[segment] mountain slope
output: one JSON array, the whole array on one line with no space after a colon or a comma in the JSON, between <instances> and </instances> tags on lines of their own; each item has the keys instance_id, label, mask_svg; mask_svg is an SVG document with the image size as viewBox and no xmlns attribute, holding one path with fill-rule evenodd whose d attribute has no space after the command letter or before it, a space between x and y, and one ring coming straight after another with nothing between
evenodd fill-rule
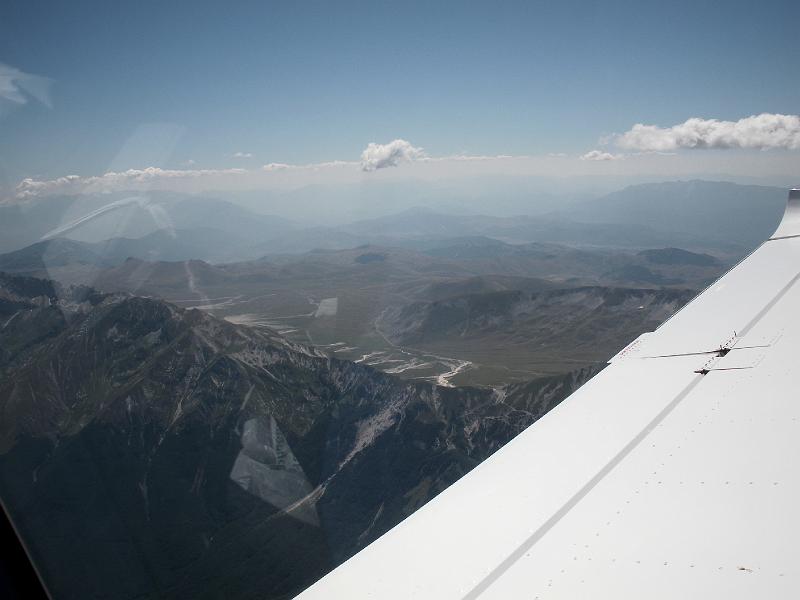
<instances>
[{"instance_id":1,"label":"mountain slope","mask_svg":"<svg viewBox=\"0 0 800 600\"><path fill-rule=\"evenodd\" d=\"M68 239L56 238L38 242L24 248L4 254L0 254L0 271L8 272L47 273L49 269L59 267L78 264L82 265L107 266L111 264L101 253L96 252L93 245Z\"/></svg>"},{"instance_id":2,"label":"mountain slope","mask_svg":"<svg viewBox=\"0 0 800 600\"><path fill-rule=\"evenodd\" d=\"M661 265L680 265L703 266L705 267L719 265L720 261L715 257L711 255L703 253L695 253L677 248L664 248L662 249L651 249L640 251L637 255L642 257L648 262Z\"/></svg>"},{"instance_id":3,"label":"mountain slope","mask_svg":"<svg viewBox=\"0 0 800 600\"><path fill-rule=\"evenodd\" d=\"M208 237L205 254L186 258L227 258L240 250L245 253L241 258L251 258L255 256L245 252L250 245L263 242L277 236L286 236L295 226L291 221L277 216L255 213L233 203L214 198L160 191L145 192L118 192L107 194L88 194L51 196L35 198L0 206L0 252L12 251L48 238L60 237L93 243L115 238L140 238L159 231L171 235L176 232L211 230L217 233ZM169 258L167 253L149 258Z\"/></svg>"},{"instance_id":4,"label":"mountain slope","mask_svg":"<svg viewBox=\"0 0 800 600\"><path fill-rule=\"evenodd\" d=\"M696 180L683 182L669 182L635 185L594 200L582 203L563 212L570 219L594 224L613 223L648 226L664 231L676 231L718 243L725 242L751 248L770 236L784 213L786 191L781 188Z\"/></svg>"},{"instance_id":5,"label":"mountain slope","mask_svg":"<svg viewBox=\"0 0 800 600\"><path fill-rule=\"evenodd\" d=\"M253 329L224 322L198 310L181 310L165 302L123 294L100 294L88 288L63 289L47 281L2 275L0 279L0 411L0 490L23 536L35 542L31 549L53 592L59 598L289 598L430 499L563 399L595 371L591 369L494 390L438 387L428 383L408 383L357 364L328 357L311 348L292 343L265 328ZM91 568L101 560L105 569Z\"/></svg>"},{"instance_id":6,"label":"mountain slope","mask_svg":"<svg viewBox=\"0 0 800 600\"><path fill-rule=\"evenodd\" d=\"M538 291L508 290L450 297L434 301L421 301L385 309L375 326L394 344L426 350L433 353L448 353L460 347L459 356L477 363L500 362L508 369L513 368L541 373L557 373L569 370L570 365L605 361L644 331L651 331L694 296L695 290L677 289L644 289L590 286Z\"/></svg>"}]
</instances>

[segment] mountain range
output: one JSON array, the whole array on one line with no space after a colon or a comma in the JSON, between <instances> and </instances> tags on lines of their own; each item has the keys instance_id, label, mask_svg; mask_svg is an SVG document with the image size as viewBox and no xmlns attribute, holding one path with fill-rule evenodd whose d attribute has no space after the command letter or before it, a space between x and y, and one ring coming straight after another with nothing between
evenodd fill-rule
<instances>
[{"instance_id":1,"label":"mountain range","mask_svg":"<svg viewBox=\"0 0 800 600\"><path fill-rule=\"evenodd\" d=\"M409 205L408 197L399 202L372 203L377 216L367 219L344 220L349 203L365 201L362 191L350 190L352 196L331 203L324 214L339 212L340 218L321 218L319 211L287 204L268 194L247 196L247 207L208 194L193 196L166 192L95 194L34 198L0 206L0 252L8 252L49 238L62 237L92 243L124 237L105 250L111 254L128 251L135 258L166 260L200 259L213 262L244 260L275 253L301 253L316 249L343 249L365 244L424 249L432 242L448 238L481 236L513 243L552 242L571 245L634 248L674 246L696 251L715 251L741 256L770 234L780 218L785 202L784 188L739 185L725 182L691 181L640 184L594 198L551 197L546 201L532 195L529 203L514 201L520 212L512 216L502 209L502 186L492 195L484 189L485 201L471 203L468 211L437 202ZM307 192L316 198L322 191ZM265 214L274 209L284 214ZM229 194L234 200L242 195Z\"/></svg>"},{"instance_id":2,"label":"mountain range","mask_svg":"<svg viewBox=\"0 0 800 600\"><path fill-rule=\"evenodd\" d=\"M0 320L0 494L22 537L38 542L29 548L54 597L75 599L242 598L288 599L398 523L541 417L602 368L608 358L641 333L653 329L769 233L784 207L784 191L702 181L640 185L592 199L546 197L526 214L509 215L524 199L513 194L492 214L472 214L456 198L421 209L406 197L395 206L352 211L352 220L296 219L318 191L306 190L292 197L294 212L267 216L253 196L248 208L208 195L193 197L162 192L49 197L0 206Z\"/></svg>"},{"instance_id":3,"label":"mountain range","mask_svg":"<svg viewBox=\"0 0 800 600\"><path fill-rule=\"evenodd\" d=\"M575 365L605 360L642 330L653 327L726 268L727 263L712 255L671 248L637 251L602 248L577 248L551 243L511 244L479 235L428 242L424 250L378 246L361 246L344 250L320 250L294 255L273 255L257 260L215 265L200 260L158 261L118 257L109 266L110 255L96 252L98 245L55 238L0 257L0 270L92 286L106 292L125 292L165 299L185 307L197 307L234 322L273 328L299 343L311 343L340 358L363 361L382 370L411 379L425 379L445 384L494 386L546 374L561 373ZM550 319L549 326L563 343L544 343L536 319ZM570 331L578 315L586 321L580 335L594 342L581 344ZM655 303L639 301L666 286L676 293L661 292ZM556 310L559 302L572 303L570 311ZM604 312L616 298L613 312Z\"/></svg>"},{"instance_id":4,"label":"mountain range","mask_svg":"<svg viewBox=\"0 0 800 600\"><path fill-rule=\"evenodd\" d=\"M0 274L0 411L0 483L2 496L23 538L37 540L31 551L53 594L60 598L289 598L435 496L554 406L598 370L591 368L496 389L442 388L430 383L403 381L363 365L330 357L317 349L292 342L270 330L235 325L198 310L184 310L163 301L124 294L104 294L85 287L64 288L51 281Z\"/></svg>"}]
</instances>

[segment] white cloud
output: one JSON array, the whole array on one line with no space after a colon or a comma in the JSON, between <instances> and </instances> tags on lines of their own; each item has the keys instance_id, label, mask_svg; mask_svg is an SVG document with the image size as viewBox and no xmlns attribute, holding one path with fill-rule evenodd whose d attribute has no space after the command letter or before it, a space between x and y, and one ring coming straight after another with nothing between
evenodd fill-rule
<instances>
[{"instance_id":1,"label":"white cloud","mask_svg":"<svg viewBox=\"0 0 800 600\"><path fill-rule=\"evenodd\" d=\"M299 168L295 165L292 165L284 163L270 163L262 166L262 170L267 171L280 171L287 170L295 168Z\"/></svg>"},{"instance_id":2,"label":"white cloud","mask_svg":"<svg viewBox=\"0 0 800 600\"><path fill-rule=\"evenodd\" d=\"M653 125L636 124L628 131L616 138L616 144L621 148L646 152L675 150L683 148L698 149L769 149L780 148L792 150L800 149L800 115L764 114L750 116L736 121L722 121L714 119L691 118L683 123L667 128L663 128Z\"/></svg>"},{"instance_id":3,"label":"white cloud","mask_svg":"<svg viewBox=\"0 0 800 600\"><path fill-rule=\"evenodd\" d=\"M581 160L590 161L606 161L619 160L624 158L624 155L618 154L614 154L597 150L592 150L581 156L580 157Z\"/></svg>"},{"instance_id":4,"label":"white cloud","mask_svg":"<svg viewBox=\"0 0 800 600\"><path fill-rule=\"evenodd\" d=\"M262 166L260 170L270 172L296 170L312 170L316 171L323 169L341 167L352 167L359 164L353 161L347 161L335 160L326 162L303 164L271 163Z\"/></svg>"},{"instance_id":5,"label":"white cloud","mask_svg":"<svg viewBox=\"0 0 800 600\"><path fill-rule=\"evenodd\" d=\"M425 157L424 151L420 148L412 146L408 141L401 139L396 139L386 144L369 143L366 149L362 152L361 159L361 167L363 171L373 171L384 168L391 167L395 167L402 163L411 161Z\"/></svg>"},{"instance_id":6,"label":"white cloud","mask_svg":"<svg viewBox=\"0 0 800 600\"><path fill-rule=\"evenodd\" d=\"M478 155L459 154L437 157L420 156L416 160L424 162L446 162L453 161L457 162L472 161L492 161L513 159L528 158L525 156L499 155Z\"/></svg>"},{"instance_id":7,"label":"white cloud","mask_svg":"<svg viewBox=\"0 0 800 600\"><path fill-rule=\"evenodd\" d=\"M5 110L26 104L31 96L49 108L52 106L49 91L52 80L45 77L25 73L9 65L0 62L0 115Z\"/></svg>"},{"instance_id":8,"label":"white cloud","mask_svg":"<svg viewBox=\"0 0 800 600\"><path fill-rule=\"evenodd\" d=\"M196 162L194 159L188 159L182 163L185 166L191 166L197 163Z\"/></svg>"},{"instance_id":9,"label":"white cloud","mask_svg":"<svg viewBox=\"0 0 800 600\"><path fill-rule=\"evenodd\" d=\"M329 161L305 165L305 167L317 169L322 168L331 168L347 166L354 166L358 164L358 163L354 161L332 160L334 161Z\"/></svg>"},{"instance_id":10,"label":"white cloud","mask_svg":"<svg viewBox=\"0 0 800 600\"><path fill-rule=\"evenodd\" d=\"M245 158L245 159L254 157L253 156L253 154L248 152L244 152L238 151L240 152L235 152L232 156L235 158Z\"/></svg>"},{"instance_id":11,"label":"white cloud","mask_svg":"<svg viewBox=\"0 0 800 600\"><path fill-rule=\"evenodd\" d=\"M116 172L112 171L96 176L69 175L52 179L24 178L15 188L14 197L19 200L42 196L61 194L101 193L127 191L166 190L190 190L217 189L236 188L241 185L245 189L263 187L270 179L263 179L281 173L295 173L298 178L310 178L316 173L320 175L351 172L357 175L359 163L354 161L329 161L302 165L279 163L269 163L258 169L232 168L224 169L186 169L174 170L151 167Z\"/></svg>"},{"instance_id":12,"label":"white cloud","mask_svg":"<svg viewBox=\"0 0 800 600\"><path fill-rule=\"evenodd\" d=\"M38 180L30 178L23 179L16 187L15 194L17 198L26 198L30 197L56 194L99 193L113 191L141 189L149 189L155 187L165 180L195 179L204 177L224 175L239 175L247 172L243 169L168 170L155 167L149 167L144 169L131 169L121 172L110 172L97 176L89 176L69 175L50 180Z\"/></svg>"},{"instance_id":13,"label":"white cloud","mask_svg":"<svg viewBox=\"0 0 800 600\"><path fill-rule=\"evenodd\" d=\"M613 154L594 149L578 161L579 155L570 155L566 158L554 158L545 154L530 156L466 156L424 157L384 174L391 179L409 179L421 181L455 181L462 178L509 176L540 177L579 177L609 173L609 168L618 176L633 176L638 182L644 172L653 177L705 178L718 177L722 173L737 173L736 177L778 177L782 181L796 178L798 152L782 152L743 151L734 153L709 152L700 157L696 153L680 152L668 159L655 152L637 152ZM0 198L0 203L23 202L50 195L100 194L110 192L129 192L133 195L148 196L145 192L159 190L191 194L231 191L276 190L290 190L315 185L364 184L360 161L330 161L306 164L273 163L253 168L168 170L152 167L145 169L118 170L95 176L70 175L53 179L30 178L23 180L11 194ZM618 160L606 158L603 154L609 154Z\"/></svg>"}]
</instances>

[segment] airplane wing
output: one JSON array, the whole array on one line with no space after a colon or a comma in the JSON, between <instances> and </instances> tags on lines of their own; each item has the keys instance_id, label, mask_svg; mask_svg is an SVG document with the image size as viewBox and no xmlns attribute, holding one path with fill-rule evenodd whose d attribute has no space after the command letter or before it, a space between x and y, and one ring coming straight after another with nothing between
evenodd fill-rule
<instances>
[{"instance_id":1,"label":"airplane wing","mask_svg":"<svg viewBox=\"0 0 800 600\"><path fill-rule=\"evenodd\" d=\"M300 600L331 599L573 599L800 598L800 284L800 190L791 190L784 219L770 239L651 334L644 334L609 361L608 367L552 411L432 501L300 595Z\"/></svg>"}]
</instances>

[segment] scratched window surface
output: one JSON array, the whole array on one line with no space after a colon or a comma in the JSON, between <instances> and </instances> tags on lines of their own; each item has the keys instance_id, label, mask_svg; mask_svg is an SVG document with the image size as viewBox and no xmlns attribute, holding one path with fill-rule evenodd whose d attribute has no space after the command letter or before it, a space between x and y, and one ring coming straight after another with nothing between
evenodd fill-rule
<instances>
[{"instance_id":1,"label":"scratched window surface","mask_svg":"<svg viewBox=\"0 0 800 600\"><path fill-rule=\"evenodd\" d=\"M772 234L781 218L797 166L800 132L791 70L800 58L790 27L800 15L790 2L727 10L684 2L655 6L587 2L509 3L255 3L232 7L218 3L31 3L11 1L0 9L0 499L52 598L292 598L417 510L544 415L614 360L648 352L679 353L689 337L649 342L646 336ZM757 344L724 363L748 369L764 355Z\"/></svg>"}]
</instances>

